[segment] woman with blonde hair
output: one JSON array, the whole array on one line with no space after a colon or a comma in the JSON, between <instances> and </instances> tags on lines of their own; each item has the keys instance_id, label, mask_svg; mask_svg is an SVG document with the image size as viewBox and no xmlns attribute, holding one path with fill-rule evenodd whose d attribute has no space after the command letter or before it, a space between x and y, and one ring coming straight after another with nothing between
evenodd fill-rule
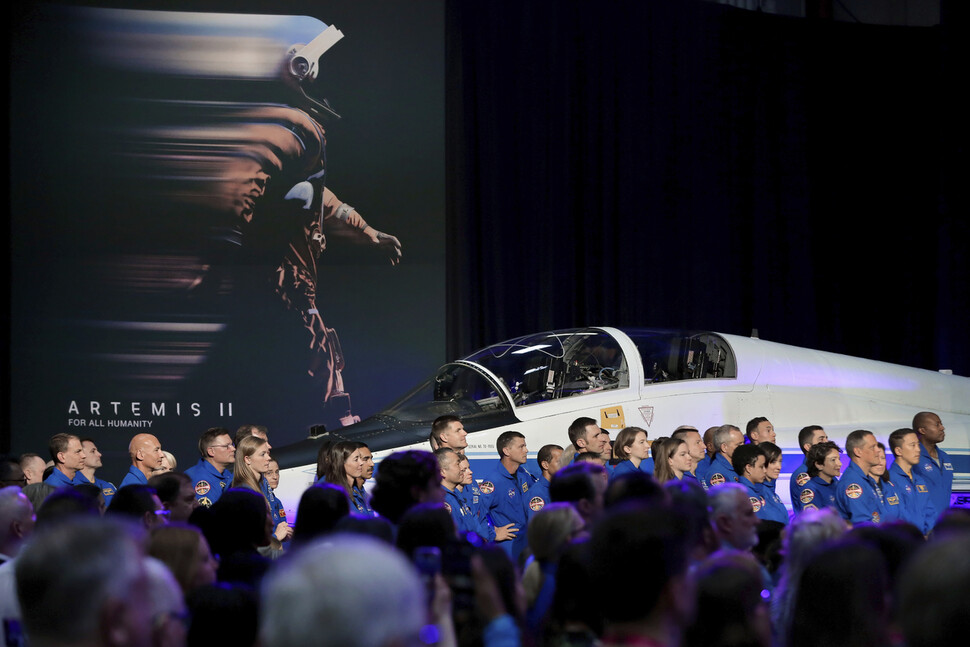
<instances>
[{"instance_id":1,"label":"woman with blonde hair","mask_svg":"<svg viewBox=\"0 0 970 647\"><path fill-rule=\"evenodd\" d=\"M263 496L267 505L267 510L271 512L271 502L268 482L264 476L269 470L272 460L270 453L270 445L266 439L256 436L245 436L236 448L235 463L231 488L246 488L255 491ZM292 528L283 521L276 525L273 534L278 543L289 538L292 534ZM274 543L273 548L278 551L281 547Z\"/></svg>"},{"instance_id":2,"label":"woman with blonde hair","mask_svg":"<svg viewBox=\"0 0 970 647\"><path fill-rule=\"evenodd\" d=\"M584 521L572 504L563 502L549 503L534 514L528 523L527 532L528 545L531 552L522 577L522 583L527 605L526 622L530 629L536 631L542 626L543 620L551 605L555 589L556 573L561 553L584 527Z\"/></svg>"},{"instance_id":3,"label":"woman with blonde hair","mask_svg":"<svg viewBox=\"0 0 970 647\"><path fill-rule=\"evenodd\" d=\"M612 470L611 479L628 472L641 471L649 474L654 469L653 462L650 458L650 447L646 430L638 427L626 427L620 431L614 443L614 453L620 461Z\"/></svg>"},{"instance_id":4,"label":"woman with blonde hair","mask_svg":"<svg viewBox=\"0 0 970 647\"><path fill-rule=\"evenodd\" d=\"M682 480L685 474L690 472L693 466L693 460L690 455L686 441L681 438L667 438L660 444L655 457L655 466L654 477L660 483L675 480Z\"/></svg>"}]
</instances>

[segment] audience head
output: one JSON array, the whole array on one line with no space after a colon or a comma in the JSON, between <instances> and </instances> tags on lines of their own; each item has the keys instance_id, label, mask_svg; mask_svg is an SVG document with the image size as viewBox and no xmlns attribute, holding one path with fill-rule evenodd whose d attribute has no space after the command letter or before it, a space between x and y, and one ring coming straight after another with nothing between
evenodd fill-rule
<instances>
[{"instance_id":1,"label":"audience head","mask_svg":"<svg viewBox=\"0 0 970 647\"><path fill-rule=\"evenodd\" d=\"M24 542L31 536L35 525L36 519L32 503L18 486L8 486L0 489L0 553L12 557L16 556Z\"/></svg>"},{"instance_id":2,"label":"audience head","mask_svg":"<svg viewBox=\"0 0 970 647\"><path fill-rule=\"evenodd\" d=\"M46 467L46 462L42 457L35 453L23 453L19 459L19 463L25 476L27 485L43 482L43 474Z\"/></svg>"},{"instance_id":3,"label":"audience head","mask_svg":"<svg viewBox=\"0 0 970 647\"><path fill-rule=\"evenodd\" d=\"M751 554L734 551L719 551L698 566L694 574L697 583L696 622L692 623L687 633L685 643L687 647L716 645L725 646L770 647L772 643L771 623L763 573L757 561Z\"/></svg>"},{"instance_id":4,"label":"audience head","mask_svg":"<svg viewBox=\"0 0 970 647\"><path fill-rule=\"evenodd\" d=\"M970 615L967 611L970 598L970 531L964 530L929 541L906 563L897 580L896 594L897 604L897 620L908 647L936 647L953 644L970 634Z\"/></svg>"},{"instance_id":5,"label":"audience head","mask_svg":"<svg viewBox=\"0 0 970 647\"><path fill-rule=\"evenodd\" d=\"M746 488L738 483L726 483L712 486L708 492L712 524L722 546L743 551L752 549L758 543L757 530L759 520L755 513Z\"/></svg>"},{"instance_id":6,"label":"audience head","mask_svg":"<svg viewBox=\"0 0 970 647\"><path fill-rule=\"evenodd\" d=\"M610 511L593 528L590 543L590 572L594 590L611 592L608 603L601 604L601 613L607 626L648 623L667 632L684 630L692 618L694 607L694 588L688 575L688 548L683 540L685 527L684 520L678 512L665 505L628 504ZM637 578L629 578L622 575L629 572L631 559L639 559L650 555L651 567L639 570Z\"/></svg>"},{"instance_id":7,"label":"audience head","mask_svg":"<svg viewBox=\"0 0 970 647\"><path fill-rule=\"evenodd\" d=\"M413 506L403 514L398 525L396 540L397 547L410 559L414 558L415 550L420 547L436 547L442 550L447 543L456 540L457 536L455 525L448 510L440 503L424 503Z\"/></svg>"},{"instance_id":8,"label":"audience head","mask_svg":"<svg viewBox=\"0 0 970 647\"><path fill-rule=\"evenodd\" d=\"M55 488L43 501L36 511L36 528L39 529L77 516L84 517L101 517L101 512L98 503L91 498L72 488Z\"/></svg>"},{"instance_id":9,"label":"audience head","mask_svg":"<svg viewBox=\"0 0 970 647\"><path fill-rule=\"evenodd\" d=\"M8 457L0 458L0 487L16 486L19 489L26 485L27 481L23 471L18 461Z\"/></svg>"},{"instance_id":10,"label":"audience head","mask_svg":"<svg viewBox=\"0 0 970 647\"><path fill-rule=\"evenodd\" d=\"M167 513L164 509L154 489L147 485L131 484L118 489L113 498L106 512L107 515L120 516L141 524L148 530L167 522Z\"/></svg>"},{"instance_id":11,"label":"audience head","mask_svg":"<svg viewBox=\"0 0 970 647\"><path fill-rule=\"evenodd\" d=\"M315 645L319 647L389 647L393 645L416 644L421 629L426 624L425 591L416 569L399 552L382 542L364 537L337 535L307 546L279 565L265 580L262 592L261 639L264 647L291 647L295 645ZM364 564L381 577L362 577L360 566Z\"/></svg>"},{"instance_id":12,"label":"audience head","mask_svg":"<svg viewBox=\"0 0 970 647\"><path fill-rule=\"evenodd\" d=\"M328 468L330 448L335 442L331 439L324 439L320 444L317 455L317 459L316 480L320 480L324 479Z\"/></svg>"},{"instance_id":13,"label":"audience head","mask_svg":"<svg viewBox=\"0 0 970 647\"><path fill-rule=\"evenodd\" d=\"M347 491L339 486L324 482L317 482L304 491L299 501L293 535L293 545L303 545L318 537L332 532L339 521L350 514L350 504Z\"/></svg>"},{"instance_id":14,"label":"audience head","mask_svg":"<svg viewBox=\"0 0 970 647\"><path fill-rule=\"evenodd\" d=\"M575 462L562 468L552 479L549 486L549 496L552 502L564 502L571 503L588 524L594 521L601 515L605 505L605 494L607 487L606 471L602 466L587 462Z\"/></svg>"},{"instance_id":15,"label":"audience head","mask_svg":"<svg viewBox=\"0 0 970 647\"><path fill-rule=\"evenodd\" d=\"M444 494L440 485L440 475L437 461L432 453L418 450L405 450L392 454L383 460L377 473L371 501L371 507L394 524L398 523L405 512L411 507L419 503L441 503L444 499Z\"/></svg>"},{"instance_id":16,"label":"audience head","mask_svg":"<svg viewBox=\"0 0 970 647\"><path fill-rule=\"evenodd\" d=\"M108 647L150 647L152 622L149 583L144 564L141 534L122 521L98 517L72 518L69 522L56 523L39 530L21 552L16 563L16 586L21 608L23 625L33 647L76 645L104 645Z\"/></svg>"},{"instance_id":17,"label":"audience head","mask_svg":"<svg viewBox=\"0 0 970 647\"><path fill-rule=\"evenodd\" d=\"M205 525L202 529L213 553L221 558L237 552L255 552L257 548L269 545L272 528L272 519L265 498L259 493L247 488L230 488L224 492L211 507Z\"/></svg>"},{"instance_id":18,"label":"audience head","mask_svg":"<svg viewBox=\"0 0 970 647\"><path fill-rule=\"evenodd\" d=\"M184 473L176 472L168 472L152 476L148 481L148 486L154 490L162 504L163 508L169 512L168 519L172 522L187 522L192 513L199 505L195 492L192 479Z\"/></svg>"},{"instance_id":19,"label":"audience head","mask_svg":"<svg viewBox=\"0 0 970 647\"><path fill-rule=\"evenodd\" d=\"M616 507L620 504L635 501L643 503L662 503L665 499L666 495L662 486L655 478L644 472L637 470L616 475L608 484L604 497L604 507L608 509Z\"/></svg>"},{"instance_id":20,"label":"audience head","mask_svg":"<svg viewBox=\"0 0 970 647\"><path fill-rule=\"evenodd\" d=\"M186 647L186 628L184 622L186 611L184 596L182 591L166 564L153 557L149 556L144 558L144 564L147 577L151 617L151 640L153 647Z\"/></svg>"},{"instance_id":21,"label":"audience head","mask_svg":"<svg viewBox=\"0 0 970 647\"><path fill-rule=\"evenodd\" d=\"M801 574L795 595L787 644L793 647L813 647L817 645L856 647L882 647L888 643L887 625L889 621L886 566L882 554L867 543L847 538L822 546L810 556Z\"/></svg>"},{"instance_id":22,"label":"audience head","mask_svg":"<svg viewBox=\"0 0 970 647\"><path fill-rule=\"evenodd\" d=\"M217 563L203 534L198 528L184 523L174 523L154 528L149 535L148 554L162 561L170 569L182 591L186 594L198 587L216 582Z\"/></svg>"}]
</instances>

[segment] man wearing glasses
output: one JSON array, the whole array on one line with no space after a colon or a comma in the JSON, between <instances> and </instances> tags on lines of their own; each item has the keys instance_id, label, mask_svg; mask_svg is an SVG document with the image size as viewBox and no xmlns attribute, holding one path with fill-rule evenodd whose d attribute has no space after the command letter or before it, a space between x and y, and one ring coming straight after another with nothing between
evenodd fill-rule
<instances>
[{"instance_id":1,"label":"man wearing glasses","mask_svg":"<svg viewBox=\"0 0 970 647\"><path fill-rule=\"evenodd\" d=\"M216 502L223 492L231 486L233 475L231 468L235 461L235 447L233 443L231 433L228 429L216 427L207 430L200 436L199 445L201 460L195 465L184 472L192 479L196 497L200 505L209 507Z\"/></svg>"}]
</instances>

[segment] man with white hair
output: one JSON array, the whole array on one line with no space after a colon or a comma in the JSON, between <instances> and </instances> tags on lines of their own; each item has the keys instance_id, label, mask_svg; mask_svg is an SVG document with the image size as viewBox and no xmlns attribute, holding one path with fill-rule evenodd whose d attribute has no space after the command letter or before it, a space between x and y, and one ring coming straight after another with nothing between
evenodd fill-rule
<instances>
[{"instance_id":1,"label":"man with white hair","mask_svg":"<svg viewBox=\"0 0 970 647\"><path fill-rule=\"evenodd\" d=\"M261 636L264 647L291 647L295 645L313 645L317 647L382 647L416 643L422 629L428 622L427 593L417 571L405 557L391 546L372 538L357 535L351 536L337 534L307 546L268 574L262 586ZM378 573L380 577L361 577L361 565L367 565L369 572Z\"/></svg>"},{"instance_id":2,"label":"man with white hair","mask_svg":"<svg viewBox=\"0 0 970 647\"><path fill-rule=\"evenodd\" d=\"M141 543L127 524L100 517L85 518L75 517L67 521L58 522L39 530L19 554L15 566L17 595L20 605L23 628L30 647L151 647L152 625L149 584L144 565Z\"/></svg>"},{"instance_id":3,"label":"man with white hair","mask_svg":"<svg viewBox=\"0 0 970 647\"><path fill-rule=\"evenodd\" d=\"M744 551L748 551L758 544L757 530L759 522L745 487L737 483L724 483L710 487L708 491L708 499L711 512L711 521L722 548Z\"/></svg>"}]
</instances>

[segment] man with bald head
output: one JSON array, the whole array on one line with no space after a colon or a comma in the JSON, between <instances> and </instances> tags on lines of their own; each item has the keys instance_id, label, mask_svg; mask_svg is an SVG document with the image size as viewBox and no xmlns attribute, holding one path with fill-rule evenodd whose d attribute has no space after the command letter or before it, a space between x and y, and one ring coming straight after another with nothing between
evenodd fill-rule
<instances>
[{"instance_id":1,"label":"man with bald head","mask_svg":"<svg viewBox=\"0 0 970 647\"><path fill-rule=\"evenodd\" d=\"M157 468L161 465L162 457L162 451L160 443L154 435L141 433L134 436L129 445L129 454L131 458L132 464L128 472L120 484L119 489L131 484L138 484L147 485L148 480L152 475L152 470Z\"/></svg>"},{"instance_id":2,"label":"man with bald head","mask_svg":"<svg viewBox=\"0 0 970 647\"><path fill-rule=\"evenodd\" d=\"M35 453L25 453L20 456L19 461L22 470L26 479L26 484L43 483L43 474L46 468L46 461L39 455Z\"/></svg>"}]
</instances>

